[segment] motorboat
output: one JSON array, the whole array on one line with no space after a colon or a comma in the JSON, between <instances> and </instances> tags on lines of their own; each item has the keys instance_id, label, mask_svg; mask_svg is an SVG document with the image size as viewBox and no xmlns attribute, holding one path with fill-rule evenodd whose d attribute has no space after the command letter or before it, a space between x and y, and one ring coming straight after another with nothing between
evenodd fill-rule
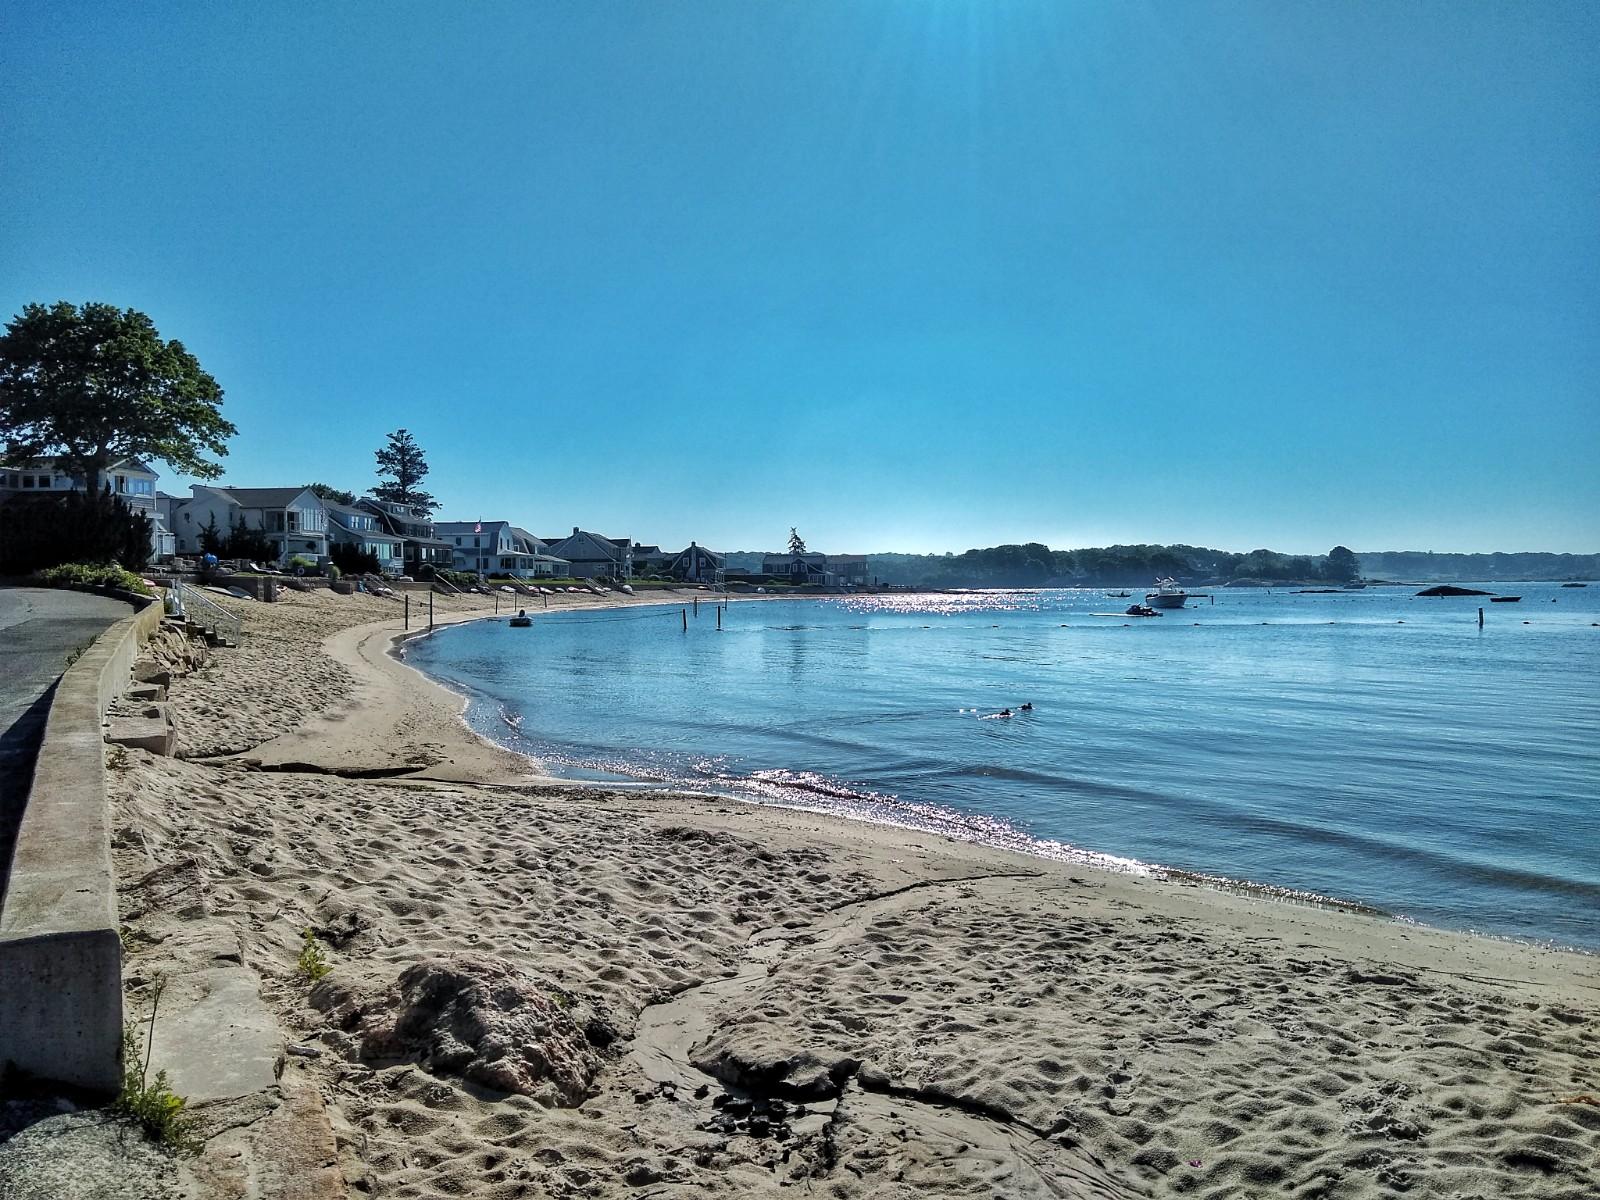
<instances>
[{"instance_id":1,"label":"motorboat","mask_svg":"<svg viewBox=\"0 0 1600 1200\"><path fill-rule=\"evenodd\" d=\"M522 628L531 627L532 623L532 618L527 616L525 612L520 612L509 619L509 626L517 628Z\"/></svg>"},{"instance_id":2,"label":"motorboat","mask_svg":"<svg viewBox=\"0 0 1600 1200\"><path fill-rule=\"evenodd\" d=\"M1182 609L1190 595L1176 581L1169 577L1157 579L1156 590L1146 594L1145 599L1147 604L1159 609Z\"/></svg>"},{"instance_id":3,"label":"motorboat","mask_svg":"<svg viewBox=\"0 0 1600 1200\"><path fill-rule=\"evenodd\" d=\"M1164 615L1151 606L1138 604L1133 604L1126 609L1124 615L1136 617L1159 617Z\"/></svg>"}]
</instances>

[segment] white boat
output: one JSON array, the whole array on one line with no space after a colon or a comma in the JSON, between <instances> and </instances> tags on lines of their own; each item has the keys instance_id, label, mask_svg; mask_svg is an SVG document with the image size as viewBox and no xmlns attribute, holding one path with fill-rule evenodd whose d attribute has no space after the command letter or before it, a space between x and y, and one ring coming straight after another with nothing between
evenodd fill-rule
<instances>
[{"instance_id":1,"label":"white boat","mask_svg":"<svg viewBox=\"0 0 1600 1200\"><path fill-rule=\"evenodd\" d=\"M1172 578L1162 578L1157 580L1155 591L1146 593L1145 600L1153 609L1182 609L1190 595Z\"/></svg>"}]
</instances>

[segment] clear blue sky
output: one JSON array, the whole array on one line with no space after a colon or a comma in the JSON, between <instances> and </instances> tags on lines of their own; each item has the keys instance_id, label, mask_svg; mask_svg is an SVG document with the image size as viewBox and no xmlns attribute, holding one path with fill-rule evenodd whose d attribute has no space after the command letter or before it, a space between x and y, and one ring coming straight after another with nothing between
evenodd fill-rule
<instances>
[{"instance_id":1,"label":"clear blue sky","mask_svg":"<svg viewBox=\"0 0 1600 1200\"><path fill-rule=\"evenodd\" d=\"M218 377L238 428L226 480L254 486L324 480L359 490L372 483L372 450L399 425L422 440L445 518L510 518L540 533L581 526L667 545L776 548L795 524L817 550L948 550L1006 542L1184 541L1236 549L1600 550L1600 4L1548 2L1339 3L791 2L107 5L13 0L0 12L0 316L31 300L102 300L144 309Z\"/></svg>"}]
</instances>

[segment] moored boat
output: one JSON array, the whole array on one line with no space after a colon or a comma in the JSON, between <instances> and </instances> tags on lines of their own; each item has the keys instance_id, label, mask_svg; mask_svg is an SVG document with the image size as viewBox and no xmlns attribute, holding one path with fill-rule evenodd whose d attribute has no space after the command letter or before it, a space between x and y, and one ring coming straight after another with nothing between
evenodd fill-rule
<instances>
[{"instance_id":1,"label":"moored boat","mask_svg":"<svg viewBox=\"0 0 1600 1200\"><path fill-rule=\"evenodd\" d=\"M1156 590L1146 594L1145 599L1150 606L1161 609L1181 609L1189 597L1187 592L1172 578L1162 578L1157 580Z\"/></svg>"}]
</instances>

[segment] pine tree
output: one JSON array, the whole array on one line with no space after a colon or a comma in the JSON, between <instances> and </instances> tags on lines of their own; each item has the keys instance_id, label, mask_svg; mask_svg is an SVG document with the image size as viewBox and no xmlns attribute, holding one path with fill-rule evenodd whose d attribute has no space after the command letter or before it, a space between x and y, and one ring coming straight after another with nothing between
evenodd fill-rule
<instances>
[{"instance_id":1,"label":"pine tree","mask_svg":"<svg viewBox=\"0 0 1600 1200\"><path fill-rule=\"evenodd\" d=\"M807 547L805 541L798 533L796 527L792 527L788 542L789 554L794 555L803 555L807 553Z\"/></svg>"},{"instance_id":2,"label":"pine tree","mask_svg":"<svg viewBox=\"0 0 1600 1200\"><path fill-rule=\"evenodd\" d=\"M380 482L372 494L381 501L406 505L427 515L436 507L436 500L419 487L429 470L422 448L406 429L402 428L387 436L387 445L378 449L375 454Z\"/></svg>"}]
</instances>

